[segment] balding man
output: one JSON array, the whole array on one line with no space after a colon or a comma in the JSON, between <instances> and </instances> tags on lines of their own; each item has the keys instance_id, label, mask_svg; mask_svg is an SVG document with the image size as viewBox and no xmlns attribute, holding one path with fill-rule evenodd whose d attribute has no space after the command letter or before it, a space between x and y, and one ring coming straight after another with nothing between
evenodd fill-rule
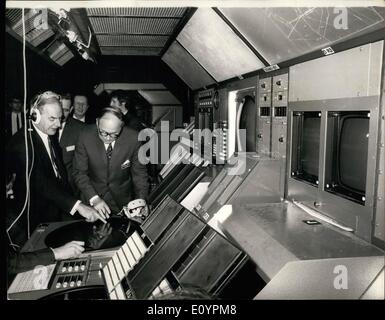
<instances>
[{"instance_id":1,"label":"balding man","mask_svg":"<svg viewBox=\"0 0 385 320\"><path fill-rule=\"evenodd\" d=\"M148 191L148 179L146 166L140 163L138 157L138 153L141 143L138 139L138 133L134 130L124 125L123 116L118 108L109 107L102 110L101 116L97 120L95 125L91 125L84 128L79 138L75 151L73 166L73 178L82 195L82 199L88 202L98 211L103 214L110 213L117 213L130 201L136 199L146 199Z\"/></svg>"}]
</instances>

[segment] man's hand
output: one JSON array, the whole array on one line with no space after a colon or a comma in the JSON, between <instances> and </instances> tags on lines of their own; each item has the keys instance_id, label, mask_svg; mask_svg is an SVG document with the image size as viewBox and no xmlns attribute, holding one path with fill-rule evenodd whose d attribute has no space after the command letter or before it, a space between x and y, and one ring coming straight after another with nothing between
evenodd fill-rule
<instances>
[{"instance_id":1,"label":"man's hand","mask_svg":"<svg viewBox=\"0 0 385 320\"><path fill-rule=\"evenodd\" d=\"M98 211L98 213L106 219L108 219L111 212L110 208L104 200L98 196L93 200L93 208Z\"/></svg>"},{"instance_id":2,"label":"man's hand","mask_svg":"<svg viewBox=\"0 0 385 320\"><path fill-rule=\"evenodd\" d=\"M111 234L113 230L112 226L108 223L107 224L103 224L101 227L93 226L93 233L91 237L89 238L90 246L93 249L99 249L108 238Z\"/></svg>"},{"instance_id":3,"label":"man's hand","mask_svg":"<svg viewBox=\"0 0 385 320\"><path fill-rule=\"evenodd\" d=\"M99 219L105 223L106 223L105 216L100 214L100 213L93 208L90 207L81 203L80 203L77 209L77 210L81 216L82 215L85 218L87 222L94 222L98 219Z\"/></svg>"},{"instance_id":4,"label":"man's hand","mask_svg":"<svg viewBox=\"0 0 385 320\"><path fill-rule=\"evenodd\" d=\"M72 241L60 247L53 249L55 260L62 260L66 259L75 258L79 256L85 249L84 248L84 244L86 244L82 241Z\"/></svg>"}]
</instances>

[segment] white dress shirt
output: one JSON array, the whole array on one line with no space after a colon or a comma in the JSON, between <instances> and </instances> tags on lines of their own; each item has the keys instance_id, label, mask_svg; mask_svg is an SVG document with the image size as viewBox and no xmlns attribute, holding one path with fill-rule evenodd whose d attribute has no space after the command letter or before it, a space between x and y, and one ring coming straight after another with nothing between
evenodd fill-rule
<instances>
[{"instance_id":1,"label":"white dress shirt","mask_svg":"<svg viewBox=\"0 0 385 320\"><path fill-rule=\"evenodd\" d=\"M66 122L62 122L61 126L59 130L59 141L60 141L64 128L66 124Z\"/></svg>"},{"instance_id":2,"label":"white dress shirt","mask_svg":"<svg viewBox=\"0 0 385 320\"><path fill-rule=\"evenodd\" d=\"M76 114L73 114L73 118L80 121L84 123L85 121L85 116L81 117L83 118L78 118L74 115Z\"/></svg>"},{"instance_id":3,"label":"white dress shirt","mask_svg":"<svg viewBox=\"0 0 385 320\"><path fill-rule=\"evenodd\" d=\"M41 131L33 124L34 127L36 131L42 140L46 150L50 158L52 167L56 177L58 177L58 172L56 172L56 170L53 164L53 160L50 151L48 139L49 139L47 134L46 134ZM81 202L82 201L78 200L73 207L70 212L71 216L72 215L76 212L78 207Z\"/></svg>"},{"instance_id":4,"label":"white dress shirt","mask_svg":"<svg viewBox=\"0 0 385 320\"><path fill-rule=\"evenodd\" d=\"M22 127L22 123L21 114L20 112L16 113L17 112L12 112L11 115L12 131L12 135L13 135Z\"/></svg>"}]
</instances>

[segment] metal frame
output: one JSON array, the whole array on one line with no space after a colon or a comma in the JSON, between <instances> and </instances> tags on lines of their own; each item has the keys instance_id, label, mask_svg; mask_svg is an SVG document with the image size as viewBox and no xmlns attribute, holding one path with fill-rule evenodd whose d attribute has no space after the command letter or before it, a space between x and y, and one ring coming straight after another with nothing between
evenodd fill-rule
<instances>
[{"instance_id":1,"label":"metal frame","mask_svg":"<svg viewBox=\"0 0 385 320\"><path fill-rule=\"evenodd\" d=\"M375 184L375 176L377 152L378 128L378 116L379 96L323 100L296 102L289 102L288 123L287 178L286 194L289 200L296 200L301 202L349 227L354 229L356 235L370 242L372 234L372 220L374 212ZM366 178L366 200L364 205L362 205L326 191L325 190L325 168L327 125L327 116L329 111L370 111L368 151ZM319 183L317 188L304 182L299 181L291 177L292 140L293 128L293 111L317 111L321 112L320 144L319 157Z\"/></svg>"}]
</instances>

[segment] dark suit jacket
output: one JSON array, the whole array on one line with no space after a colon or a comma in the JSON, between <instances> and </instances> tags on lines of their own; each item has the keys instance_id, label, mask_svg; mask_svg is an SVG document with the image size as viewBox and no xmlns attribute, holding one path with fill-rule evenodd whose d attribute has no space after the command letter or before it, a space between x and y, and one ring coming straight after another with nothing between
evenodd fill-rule
<instances>
[{"instance_id":1,"label":"dark suit jacket","mask_svg":"<svg viewBox=\"0 0 385 320\"><path fill-rule=\"evenodd\" d=\"M85 115L85 122L83 122L79 120L77 121L79 121L85 124L95 124L96 122L97 115L97 111L93 109L90 107L87 111ZM72 111L69 116L69 118L71 118L75 120L76 120L78 119L73 118L74 111Z\"/></svg>"},{"instance_id":2,"label":"dark suit jacket","mask_svg":"<svg viewBox=\"0 0 385 320\"><path fill-rule=\"evenodd\" d=\"M82 194L82 199L88 203L93 196L98 195L106 201L112 211L116 212L121 210L123 206L133 199L140 198L146 199L148 191L148 179L146 166L140 163L138 159L138 151L141 145L137 138L138 136L137 132L127 127L123 127L122 131L115 143L111 159L108 164L104 143L99 138L96 125L90 125L83 130L76 146L73 167L73 177ZM128 162L128 166L122 165Z\"/></svg>"},{"instance_id":3,"label":"dark suit jacket","mask_svg":"<svg viewBox=\"0 0 385 320\"><path fill-rule=\"evenodd\" d=\"M138 132L139 132L145 128L145 127L141 122L139 118L135 115L134 115L129 112L127 112L124 116L123 114L123 119L125 123L125 125L134 130Z\"/></svg>"},{"instance_id":4,"label":"dark suit jacket","mask_svg":"<svg viewBox=\"0 0 385 320\"><path fill-rule=\"evenodd\" d=\"M60 144L62 151L62 156L63 162L66 168L70 185L74 192L78 191L72 177L72 166L75 149L78 139L82 130L86 125L86 124L71 117L68 117L66 124L63 130L59 144Z\"/></svg>"},{"instance_id":5,"label":"dark suit jacket","mask_svg":"<svg viewBox=\"0 0 385 320\"><path fill-rule=\"evenodd\" d=\"M32 270L35 266L40 265L46 265L54 263L55 259L53 251L49 248L39 250L32 252L28 252L22 253L14 251L12 248L9 248L8 253L8 275L14 275L21 272Z\"/></svg>"},{"instance_id":6,"label":"dark suit jacket","mask_svg":"<svg viewBox=\"0 0 385 320\"><path fill-rule=\"evenodd\" d=\"M5 131L6 141L10 141L8 140L11 139L12 135L12 123L11 116L12 112L11 111L7 111L5 114ZM21 112L21 117L23 123L24 114L25 113Z\"/></svg>"},{"instance_id":7,"label":"dark suit jacket","mask_svg":"<svg viewBox=\"0 0 385 320\"><path fill-rule=\"evenodd\" d=\"M44 222L60 221L67 217L71 217L69 213L78 199L73 196L67 180L67 175L64 165L61 160L61 150L58 144L53 143L53 147L58 159L58 169L62 179L57 179L53 170L48 153L40 137L32 126L31 136L33 144L33 150L28 142L29 158L29 163L32 164L32 150L33 152L33 167L30 179L30 228L31 232L35 229L38 224ZM16 172L16 178L13 189L15 197L13 201L13 205L7 205L7 227L11 224L24 205L26 190L25 176L26 166L26 156L24 135L24 131L18 131L12 138L8 146L6 164L8 176ZM11 234L12 238L16 244L22 245L26 239L24 237L27 233L27 216L26 210L22 217L11 230Z\"/></svg>"}]
</instances>

